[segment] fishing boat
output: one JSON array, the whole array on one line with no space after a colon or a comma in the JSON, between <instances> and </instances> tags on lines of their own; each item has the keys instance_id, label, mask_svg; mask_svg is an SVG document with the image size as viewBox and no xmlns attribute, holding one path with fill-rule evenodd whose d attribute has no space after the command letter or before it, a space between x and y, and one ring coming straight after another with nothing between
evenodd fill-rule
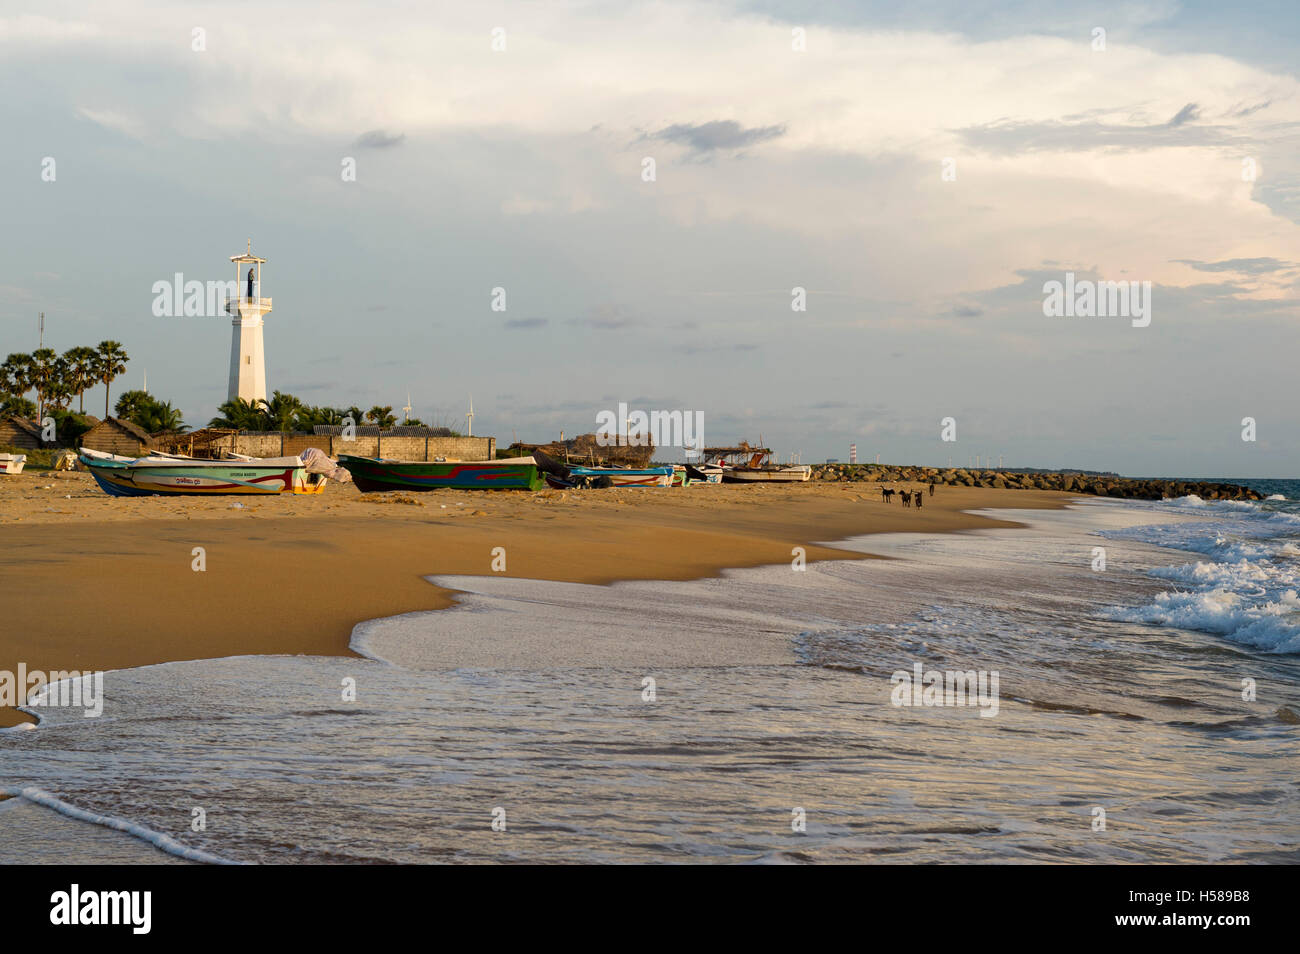
<instances>
[{"instance_id":1,"label":"fishing boat","mask_svg":"<svg viewBox=\"0 0 1300 954\"><path fill-rule=\"evenodd\" d=\"M340 455L339 463L351 473L353 481L361 492L393 491L398 490L423 491L448 488L465 489L514 489L537 490L544 488L543 470L534 456L485 461L408 461Z\"/></svg>"},{"instance_id":2,"label":"fishing boat","mask_svg":"<svg viewBox=\"0 0 1300 954\"><path fill-rule=\"evenodd\" d=\"M78 460L92 475L102 490L113 496L185 495L190 496L224 495L317 494L324 490L328 478L322 474L309 472L301 457L213 459L200 459L160 453L136 458L119 456L82 447Z\"/></svg>"},{"instance_id":3,"label":"fishing boat","mask_svg":"<svg viewBox=\"0 0 1300 954\"><path fill-rule=\"evenodd\" d=\"M811 478L811 466L798 464L779 465L770 462L772 453L771 448L752 446L744 442L734 447L705 448L705 453L721 471L721 481L726 483L777 482L802 482Z\"/></svg>"},{"instance_id":4,"label":"fishing boat","mask_svg":"<svg viewBox=\"0 0 1300 954\"><path fill-rule=\"evenodd\" d=\"M673 471L671 481L671 487L685 487L690 485L692 481L691 477L686 467L682 465L673 465Z\"/></svg>"},{"instance_id":5,"label":"fishing boat","mask_svg":"<svg viewBox=\"0 0 1300 954\"><path fill-rule=\"evenodd\" d=\"M22 454L0 453L0 474L15 475L21 474L26 460L26 455Z\"/></svg>"},{"instance_id":6,"label":"fishing boat","mask_svg":"<svg viewBox=\"0 0 1300 954\"><path fill-rule=\"evenodd\" d=\"M740 465L723 468L721 478L724 483L779 482L799 482L808 481L811 476L811 467L807 465Z\"/></svg>"},{"instance_id":7,"label":"fishing boat","mask_svg":"<svg viewBox=\"0 0 1300 954\"><path fill-rule=\"evenodd\" d=\"M696 485L706 483L716 484L721 482L723 470L721 466L714 464L700 463L702 464L686 464L685 468L689 481L688 485Z\"/></svg>"},{"instance_id":8,"label":"fishing boat","mask_svg":"<svg viewBox=\"0 0 1300 954\"><path fill-rule=\"evenodd\" d=\"M570 466L567 477L547 473L546 480L549 485L558 489L568 489L578 487L668 487L672 483L674 471L672 464L658 467L628 468Z\"/></svg>"}]
</instances>

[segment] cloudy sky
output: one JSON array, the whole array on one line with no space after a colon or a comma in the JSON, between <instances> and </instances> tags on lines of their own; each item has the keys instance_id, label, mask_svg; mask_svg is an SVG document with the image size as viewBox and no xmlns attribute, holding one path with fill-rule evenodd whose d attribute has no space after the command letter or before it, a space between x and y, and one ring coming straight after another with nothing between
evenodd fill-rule
<instances>
[{"instance_id":1,"label":"cloudy sky","mask_svg":"<svg viewBox=\"0 0 1300 954\"><path fill-rule=\"evenodd\" d=\"M116 390L147 384L201 426L225 397L230 331L226 318L154 318L152 284L172 278L226 280L248 237L266 264L268 385L315 403L412 405L420 418L458 425L473 394L476 433L537 441L594 430L598 411L617 407L702 410L709 444L758 439L811 463L859 448L860 458L939 464L992 453L1011 465L1112 469L1133 474L1300 476L1300 402L1296 401L1300 287L1300 17L1294 3L1059 3L676 2L381 3L0 3L0 354L35 349L38 311L47 313L46 343L60 349L113 337L133 358ZM1070 271L1079 279L1152 282L1152 323L1043 316L1043 285ZM942 418L957 420L957 443L940 441ZM1241 441L1243 417L1256 418L1258 441ZM807 311L791 310L793 288L807 289ZM506 311L491 310L493 288L506 289Z\"/></svg>"}]
</instances>

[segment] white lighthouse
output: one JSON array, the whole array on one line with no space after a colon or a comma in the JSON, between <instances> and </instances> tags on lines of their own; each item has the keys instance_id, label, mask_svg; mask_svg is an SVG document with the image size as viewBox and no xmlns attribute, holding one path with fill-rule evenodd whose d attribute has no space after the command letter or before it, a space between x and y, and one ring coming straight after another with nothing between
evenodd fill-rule
<instances>
[{"instance_id":1,"label":"white lighthouse","mask_svg":"<svg viewBox=\"0 0 1300 954\"><path fill-rule=\"evenodd\" d=\"M226 299L225 311L232 315L232 340L228 387L228 399L241 398L250 403L263 401L267 398L263 337L263 317L272 310L272 299L260 297L261 283L261 267L265 260L251 254L251 238L245 253L230 258L236 269L236 297Z\"/></svg>"}]
</instances>

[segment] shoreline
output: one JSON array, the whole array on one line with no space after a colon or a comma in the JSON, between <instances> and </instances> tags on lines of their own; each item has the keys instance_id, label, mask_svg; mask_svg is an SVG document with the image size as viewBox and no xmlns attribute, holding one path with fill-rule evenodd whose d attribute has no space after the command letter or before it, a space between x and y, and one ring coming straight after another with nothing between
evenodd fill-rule
<instances>
[{"instance_id":1,"label":"shoreline","mask_svg":"<svg viewBox=\"0 0 1300 954\"><path fill-rule=\"evenodd\" d=\"M851 484L797 484L739 488L726 485L656 490L512 493L450 491L363 496L352 487L331 485L322 497L274 497L255 500L106 497L81 474L0 485L0 522L5 523L7 545L0 554L0 575L15 598L0 634L0 670L109 670L194 659L247 655L355 656L349 642L359 623L452 606L458 591L430 584L426 577L491 575L598 585L635 580L686 580L717 577L723 570L787 563L794 547L804 547L807 561L872 559L871 555L824 544L859 536L895 532L948 532L1024 525L967 512L979 509L1063 509L1077 494L944 486L918 511L887 503ZM13 708L0 709L0 727L34 720ZM505 548L506 573L491 574L496 549ZM194 548L202 547L203 571L196 570Z\"/></svg>"}]
</instances>

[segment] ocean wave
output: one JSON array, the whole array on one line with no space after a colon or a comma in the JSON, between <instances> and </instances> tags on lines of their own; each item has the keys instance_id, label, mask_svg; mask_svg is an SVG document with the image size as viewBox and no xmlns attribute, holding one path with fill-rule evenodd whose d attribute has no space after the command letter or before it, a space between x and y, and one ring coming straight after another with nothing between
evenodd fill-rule
<instances>
[{"instance_id":1,"label":"ocean wave","mask_svg":"<svg viewBox=\"0 0 1300 954\"><path fill-rule=\"evenodd\" d=\"M1139 542L1196 553L1208 558L1194 563L1154 568L1149 575L1175 583L1178 588L1160 593L1144 606L1107 608L1104 615L1112 619L1211 632L1238 644L1275 653L1300 653L1300 515L1266 504L1235 501L1207 501L1193 495L1159 503L1156 510L1202 513L1214 519L1135 527L1100 533L1106 538Z\"/></svg>"},{"instance_id":2,"label":"ocean wave","mask_svg":"<svg viewBox=\"0 0 1300 954\"><path fill-rule=\"evenodd\" d=\"M1205 509L1229 511L1250 511L1258 509L1258 505L1250 501L1226 500L1206 500L1195 494L1174 498L1166 498L1160 502L1169 507L1180 509Z\"/></svg>"},{"instance_id":3,"label":"ocean wave","mask_svg":"<svg viewBox=\"0 0 1300 954\"><path fill-rule=\"evenodd\" d=\"M237 863L182 844L171 837L138 824L76 807L39 788L27 787L9 791L9 793L50 809L71 818L119 831L146 842L173 856L199 863L228 865Z\"/></svg>"}]
</instances>

